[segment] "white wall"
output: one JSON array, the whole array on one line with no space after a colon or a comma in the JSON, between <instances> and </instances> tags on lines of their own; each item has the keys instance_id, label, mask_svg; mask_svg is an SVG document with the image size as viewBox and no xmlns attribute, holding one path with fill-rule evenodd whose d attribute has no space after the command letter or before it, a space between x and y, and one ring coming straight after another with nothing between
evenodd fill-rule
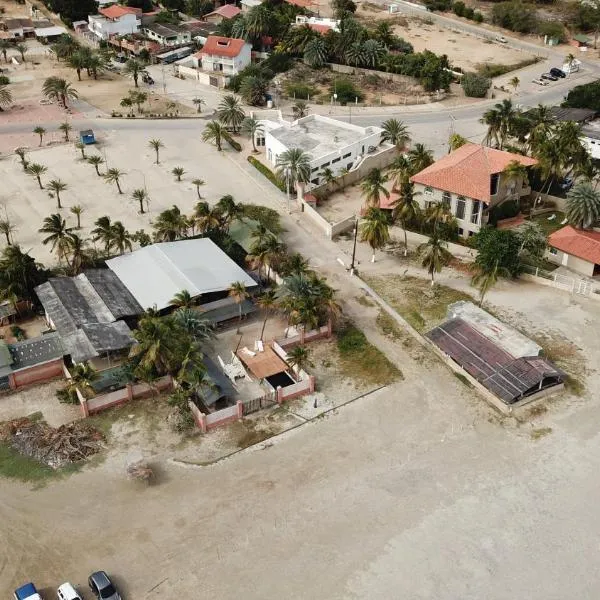
<instances>
[{"instance_id":1,"label":"white wall","mask_svg":"<svg viewBox=\"0 0 600 600\"><path fill-rule=\"evenodd\" d=\"M221 72L226 75L236 75L247 66L251 63L251 44L244 44L238 56L233 58L210 55L202 55L202 69L206 71L213 71ZM215 65L222 65L222 70L218 68L215 69Z\"/></svg>"},{"instance_id":2,"label":"white wall","mask_svg":"<svg viewBox=\"0 0 600 600\"><path fill-rule=\"evenodd\" d=\"M90 15L88 18L88 27L91 32L101 39L107 39L113 35L124 35L139 32L141 21L133 14L126 14L116 20L108 19L101 15Z\"/></svg>"},{"instance_id":3,"label":"white wall","mask_svg":"<svg viewBox=\"0 0 600 600\"><path fill-rule=\"evenodd\" d=\"M588 137L584 135L581 138L582 143L592 158L596 159L600 159L600 139L595 139Z\"/></svg>"}]
</instances>

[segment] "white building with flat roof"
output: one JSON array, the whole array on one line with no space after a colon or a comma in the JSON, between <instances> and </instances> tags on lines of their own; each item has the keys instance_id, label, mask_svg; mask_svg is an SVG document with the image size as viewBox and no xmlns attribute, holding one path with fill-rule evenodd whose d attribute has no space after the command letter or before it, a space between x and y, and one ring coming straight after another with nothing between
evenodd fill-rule
<instances>
[{"instance_id":1,"label":"white building with flat roof","mask_svg":"<svg viewBox=\"0 0 600 600\"><path fill-rule=\"evenodd\" d=\"M595 120L583 125L581 132L581 141L588 152L593 159L600 159L600 120Z\"/></svg>"},{"instance_id":2,"label":"white building with flat roof","mask_svg":"<svg viewBox=\"0 0 600 600\"><path fill-rule=\"evenodd\" d=\"M98 15L88 15L88 29L99 39L106 40L115 35L120 36L137 33L139 32L141 24L141 17L142 13L141 9L126 7L118 5L112 5L105 8L100 8Z\"/></svg>"},{"instance_id":3,"label":"white building with flat roof","mask_svg":"<svg viewBox=\"0 0 600 600\"><path fill-rule=\"evenodd\" d=\"M359 164L364 157L376 151L381 142L382 129L374 126L364 127L359 126L320 115L310 115L292 122L283 120L275 121L265 120L261 122L263 132L257 135L256 144L265 147L267 160L275 168L278 157L287 150L298 147L310 156L311 178L308 188L316 186L323 182L322 170L329 167L336 176L344 169L349 170Z\"/></svg>"}]
</instances>

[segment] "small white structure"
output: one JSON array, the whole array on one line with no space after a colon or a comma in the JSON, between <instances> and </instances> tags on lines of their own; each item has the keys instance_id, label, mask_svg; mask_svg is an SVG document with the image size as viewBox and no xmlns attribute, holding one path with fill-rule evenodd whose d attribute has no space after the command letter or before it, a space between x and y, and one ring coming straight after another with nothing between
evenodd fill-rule
<instances>
[{"instance_id":1,"label":"small white structure","mask_svg":"<svg viewBox=\"0 0 600 600\"><path fill-rule=\"evenodd\" d=\"M339 31L339 21L334 19L320 17L296 15L295 26L309 26L310 28L323 34L330 30Z\"/></svg>"},{"instance_id":2,"label":"small white structure","mask_svg":"<svg viewBox=\"0 0 600 600\"><path fill-rule=\"evenodd\" d=\"M262 0L241 0L241 10L242 12L246 12L255 7L261 4L262 4Z\"/></svg>"},{"instance_id":3,"label":"small white structure","mask_svg":"<svg viewBox=\"0 0 600 600\"><path fill-rule=\"evenodd\" d=\"M150 39L157 42L162 46L175 46L192 42L192 36L190 31L176 25L155 23L151 23L144 26L142 30L144 35Z\"/></svg>"},{"instance_id":4,"label":"small white structure","mask_svg":"<svg viewBox=\"0 0 600 600\"><path fill-rule=\"evenodd\" d=\"M279 155L292 148L298 148L310 155L311 177L309 188L320 184L322 179L322 170L329 167L335 175L339 175L342 169L350 169L357 164L367 155L376 151L381 142L382 129L374 126L363 127L319 115L310 115L290 123L282 119L276 122L265 120L261 122L263 133L257 135L257 145L265 146L267 161L275 168Z\"/></svg>"},{"instance_id":5,"label":"small white structure","mask_svg":"<svg viewBox=\"0 0 600 600\"><path fill-rule=\"evenodd\" d=\"M581 141L592 158L596 159L600 159L600 120L594 120L584 125L581 130Z\"/></svg>"},{"instance_id":6,"label":"small white structure","mask_svg":"<svg viewBox=\"0 0 600 600\"><path fill-rule=\"evenodd\" d=\"M89 15L88 20L88 29L99 39L106 40L112 36L138 33L140 29L142 10L138 9L116 5L112 5L105 8L100 9L98 15Z\"/></svg>"}]
</instances>

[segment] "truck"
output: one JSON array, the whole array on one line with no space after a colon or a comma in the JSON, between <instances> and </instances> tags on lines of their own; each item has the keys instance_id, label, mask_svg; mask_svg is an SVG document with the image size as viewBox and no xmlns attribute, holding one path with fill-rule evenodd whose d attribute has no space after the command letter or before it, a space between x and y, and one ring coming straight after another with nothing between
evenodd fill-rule
<instances>
[{"instance_id":1,"label":"truck","mask_svg":"<svg viewBox=\"0 0 600 600\"><path fill-rule=\"evenodd\" d=\"M29 582L30 583L25 584L18 588L14 592L14 600L42 600L42 599L33 583Z\"/></svg>"}]
</instances>

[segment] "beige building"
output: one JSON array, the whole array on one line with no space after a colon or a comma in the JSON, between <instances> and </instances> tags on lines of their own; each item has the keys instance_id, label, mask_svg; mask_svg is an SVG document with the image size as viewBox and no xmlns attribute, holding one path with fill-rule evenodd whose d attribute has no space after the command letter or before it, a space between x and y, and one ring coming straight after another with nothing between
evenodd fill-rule
<instances>
[{"instance_id":1,"label":"beige building","mask_svg":"<svg viewBox=\"0 0 600 600\"><path fill-rule=\"evenodd\" d=\"M478 232L488 221L489 209L509 200L516 200L531 193L527 178L510 176L505 172L508 165L515 161L527 168L537 164L536 160L528 157L494 149L484 146L468 143L440 159L411 178L418 202L423 210L433 204L444 203L458 222L460 236L468 237Z\"/></svg>"},{"instance_id":2,"label":"beige building","mask_svg":"<svg viewBox=\"0 0 600 600\"><path fill-rule=\"evenodd\" d=\"M592 230L581 230L568 225L548 236L549 249L547 255L548 260L555 263L568 268L582 275L590 277L600 275L600 231Z\"/></svg>"}]
</instances>

